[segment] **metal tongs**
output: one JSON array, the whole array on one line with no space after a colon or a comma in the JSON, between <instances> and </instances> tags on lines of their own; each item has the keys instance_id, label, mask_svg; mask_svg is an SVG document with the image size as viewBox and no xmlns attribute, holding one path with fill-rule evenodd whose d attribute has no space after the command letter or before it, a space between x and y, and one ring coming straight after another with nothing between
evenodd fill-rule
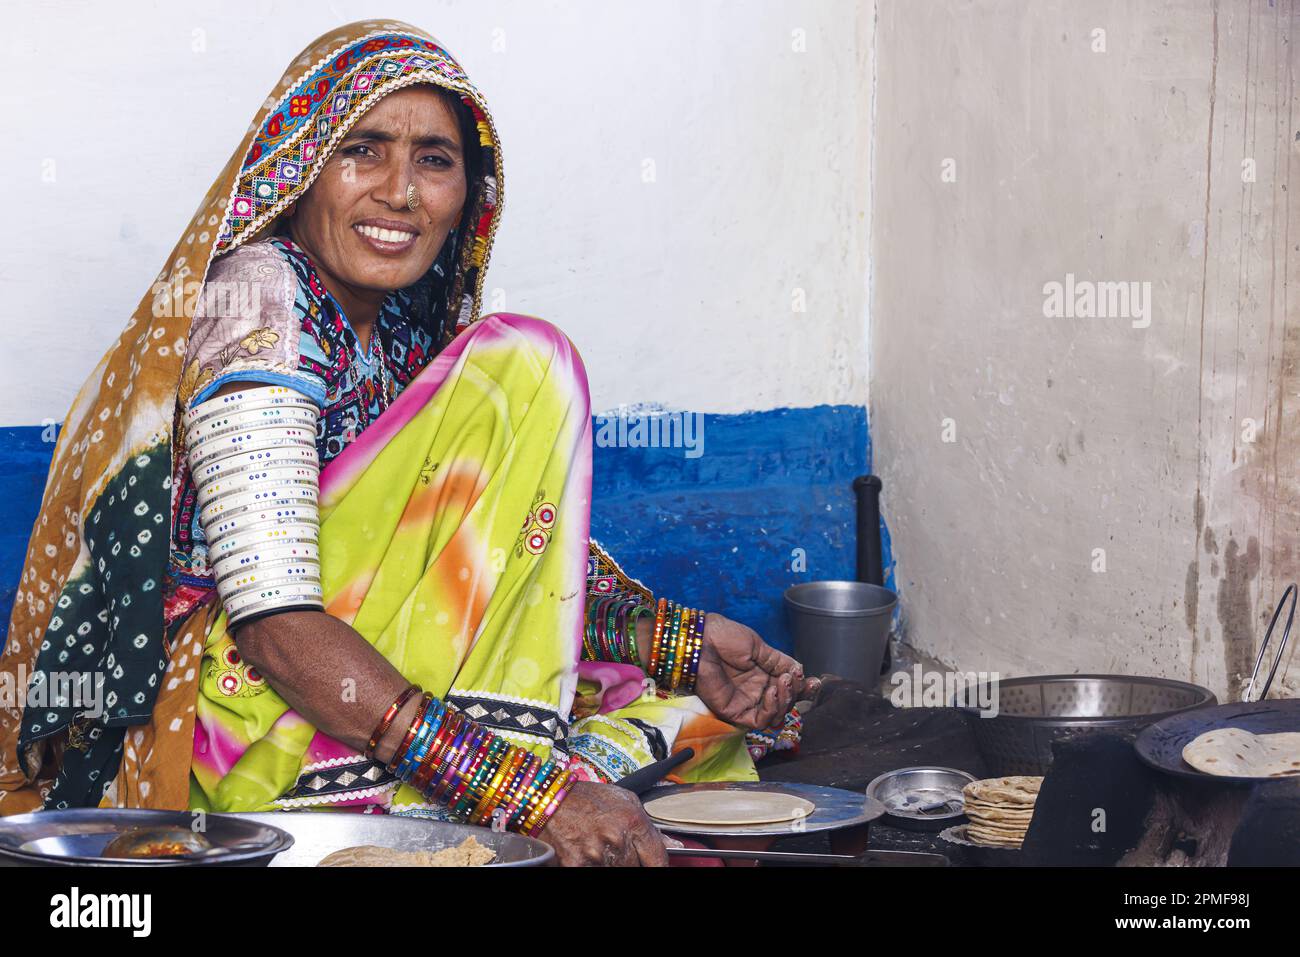
<instances>
[{"instance_id":1,"label":"metal tongs","mask_svg":"<svg viewBox=\"0 0 1300 957\"><path fill-rule=\"evenodd\" d=\"M1253 701L1263 700L1267 695L1286 650L1295 616L1297 604L1297 585L1293 583L1287 587L1274 612L1258 654L1250 680L1242 696L1242 703L1250 703L1258 673L1263 661L1275 627L1288 598L1290 599L1290 607L1278 650L1274 656L1268 675L1258 696Z\"/></svg>"}]
</instances>

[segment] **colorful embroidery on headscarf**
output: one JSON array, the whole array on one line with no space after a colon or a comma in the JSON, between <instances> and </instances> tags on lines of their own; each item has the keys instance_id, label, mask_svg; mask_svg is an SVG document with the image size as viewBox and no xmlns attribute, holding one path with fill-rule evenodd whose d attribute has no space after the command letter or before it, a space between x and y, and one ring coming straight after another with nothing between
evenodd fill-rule
<instances>
[{"instance_id":1,"label":"colorful embroidery on headscarf","mask_svg":"<svg viewBox=\"0 0 1300 957\"><path fill-rule=\"evenodd\" d=\"M282 96L276 108L267 115L248 150L218 234L215 250L219 254L235 246L275 219L311 182L351 124L383 95L414 83L429 83L461 93L461 102L472 112L484 155L484 173L477 197L477 208L469 213L475 231L460 253L462 269L455 270L447 302L453 305L457 332L463 330L477 313L478 271L484 269L499 216L500 163L490 116L475 101L467 76L448 52L429 40L397 33L385 33L367 37L320 63Z\"/></svg>"}]
</instances>

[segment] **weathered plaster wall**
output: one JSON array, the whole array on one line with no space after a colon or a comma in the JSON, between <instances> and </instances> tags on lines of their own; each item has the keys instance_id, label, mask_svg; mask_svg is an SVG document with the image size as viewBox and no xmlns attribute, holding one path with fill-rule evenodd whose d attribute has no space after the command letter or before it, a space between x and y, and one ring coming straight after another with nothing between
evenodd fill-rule
<instances>
[{"instance_id":1,"label":"weathered plaster wall","mask_svg":"<svg viewBox=\"0 0 1300 957\"><path fill-rule=\"evenodd\" d=\"M1015 674L1084 671L1147 673L1190 679L1234 695L1285 583L1300 576L1300 199L1299 6L1291 0L1175 0L1159 3L1048 0L1026 3L878 0L873 228L872 424L911 642L957 667ZM1077 280L1150 282L1149 326L1140 318L1047 318L1044 286L1069 274ZM1285 679L1297 694L1300 666Z\"/></svg>"}]
</instances>

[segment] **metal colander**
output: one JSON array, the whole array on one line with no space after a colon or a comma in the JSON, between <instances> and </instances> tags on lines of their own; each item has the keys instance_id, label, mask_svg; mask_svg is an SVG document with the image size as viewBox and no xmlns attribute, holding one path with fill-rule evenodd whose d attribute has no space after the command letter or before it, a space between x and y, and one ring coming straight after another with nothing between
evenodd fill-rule
<instances>
[{"instance_id":1,"label":"metal colander","mask_svg":"<svg viewBox=\"0 0 1300 957\"><path fill-rule=\"evenodd\" d=\"M997 716L985 718L977 707L958 703L991 775L1043 775L1052 762L1052 745L1060 740L1100 730L1117 733L1132 739L1145 727L1173 713L1216 705L1216 696L1205 687L1169 679L1115 675L1056 675L1004 679L980 690L979 700L996 700Z\"/></svg>"}]
</instances>

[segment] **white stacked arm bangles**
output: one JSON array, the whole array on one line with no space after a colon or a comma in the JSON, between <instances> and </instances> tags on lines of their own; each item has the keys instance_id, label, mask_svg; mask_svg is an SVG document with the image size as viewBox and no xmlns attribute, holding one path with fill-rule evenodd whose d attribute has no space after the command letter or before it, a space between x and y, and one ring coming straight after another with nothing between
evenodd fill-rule
<instances>
[{"instance_id":1,"label":"white stacked arm bangles","mask_svg":"<svg viewBox=\"0 0 1300 957\"><path fill-rule=\"evenodd\" d=\"M320 411L306 395L281 385L246 389L197 403L183 414L187 456L198 494L199 521L207 541L218 593L232 627L269 613L292 609L323 609L319 561L319 463L314 440Z\"/></svg>"}]
</instances>

